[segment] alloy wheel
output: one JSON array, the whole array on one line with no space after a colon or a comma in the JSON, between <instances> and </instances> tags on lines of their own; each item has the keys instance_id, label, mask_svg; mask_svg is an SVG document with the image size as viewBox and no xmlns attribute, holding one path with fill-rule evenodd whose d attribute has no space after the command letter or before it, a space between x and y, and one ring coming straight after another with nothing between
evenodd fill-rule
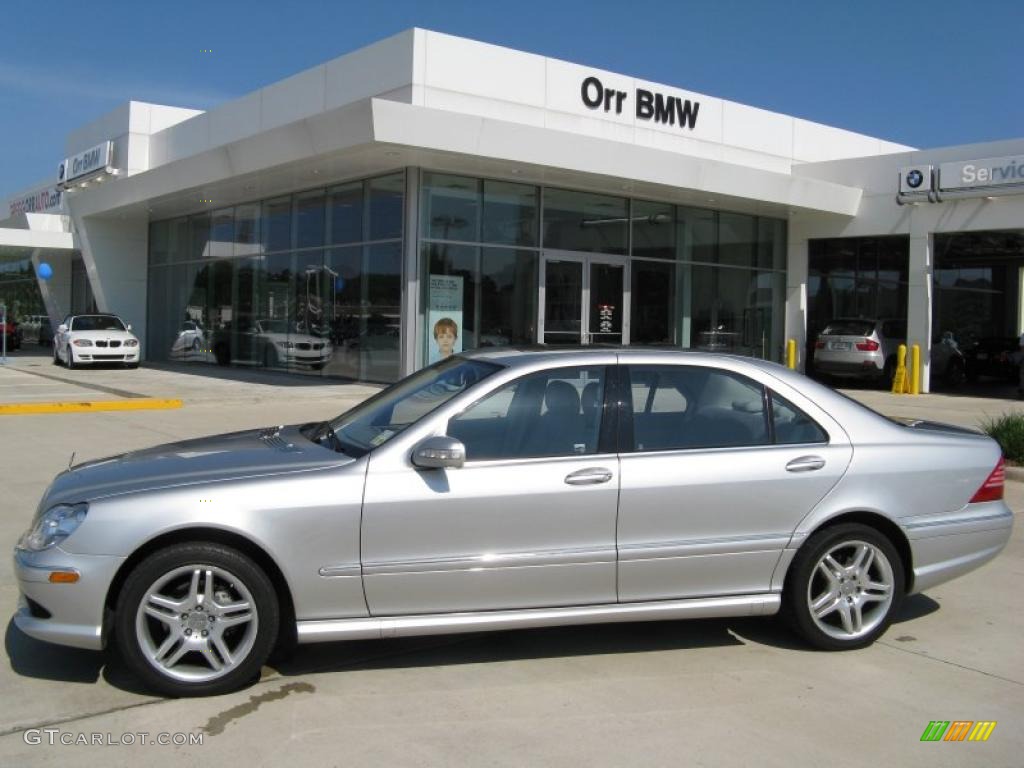
<instances>
[{"instance_id":1,"label":"alloy wheel","mask_svg":"<svg viewBox=\"0 0 1024 768\"><path fill-rule=\"evenodd\" d=\"M136 611L135 632L138 645L149 664L161 674L182 682L203 683L221 678L235 670L249 655L257 638L259 619L254 598L244 583L228 570L208 564L194 564L176 568L157 579L147 590Z\"/></svg>"},{"instance_id":2,"label":"alloy wheel","mask_svg":"<svg viewBox=\"0 0 1024 768\"><path fill-rule=\"evenodd\" d=\"M818 629L830 637L843 641L856 640L869 634L885 621L894 598L895 586L894 570L885 553L877 546L862 539L841 542L829 548L816 564L807 583L806 601L810 615Z\"/></svg>"}]
</instances>

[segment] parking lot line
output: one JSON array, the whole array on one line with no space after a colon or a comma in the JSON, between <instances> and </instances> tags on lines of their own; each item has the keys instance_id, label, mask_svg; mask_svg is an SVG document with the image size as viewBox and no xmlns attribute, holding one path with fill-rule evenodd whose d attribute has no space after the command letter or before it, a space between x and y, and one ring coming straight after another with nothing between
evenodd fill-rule
<instances>
[{"instance_id":1,"label":"parking lot line","mask_svg":"<svg viewBox=\"0 0 1024 768\"><path fill-rule=\"evenodd\" d=\"M178 399L135 398L130 400L116 401L47 402L41 403L24 402L20 403L0 403L0 415L48 414L84 412L115 411L154 410L176 409L182 407L182 401Z\"/></svg>"}]
</instances>

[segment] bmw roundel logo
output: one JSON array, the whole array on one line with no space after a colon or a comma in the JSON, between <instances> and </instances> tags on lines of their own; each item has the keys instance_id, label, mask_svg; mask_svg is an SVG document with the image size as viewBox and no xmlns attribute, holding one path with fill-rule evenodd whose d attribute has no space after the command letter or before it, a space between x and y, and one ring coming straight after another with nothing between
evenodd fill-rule
<instances>
[{"instance_id":1,"label":"bmw roundel logo","mask_svg":"<svg viewBox=\"0 0 1024 768\"><path fill-rule=\"evenodd\" d=\"M924 176L920 170L914 169L907 173L906 180L907 185L912 189L916 189L921 186L924 180Z\"/></svg>"},{"instance_id":2,"label":"bmw roundel logo","mask_svg":"<svg viewBox=\"0 0 1024 768\"><path fill-rule=\"evenodd\" d=\"M65 165L66 164L62 163L59 166L59 180L63 181L65 174Z\"/></svg>"}]
</instances>

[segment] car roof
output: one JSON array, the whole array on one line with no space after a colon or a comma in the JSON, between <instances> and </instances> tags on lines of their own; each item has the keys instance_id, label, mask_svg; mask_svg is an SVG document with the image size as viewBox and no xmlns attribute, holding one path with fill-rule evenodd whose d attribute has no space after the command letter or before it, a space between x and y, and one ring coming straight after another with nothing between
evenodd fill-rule
<instances>
[{"instance_id":1,"label":"car roof","mask_svg":"<svg viewBox=\"0 0 1024 768\"><path fill-rule=\"evenodd\" d=\"M754 359L745 356L653 345L634 345L628 346L603 344L552 346L536 344L505 347L480 348L460 353L462 357L492 362L511 367L531 364L542 359L556 360L560 358L570 357L583 363L590 359L606 360L609 353L618 355L625 364L632 357L643 357L647 360L652 354L666 357L666 362L680 362L684 360L740 360L754 363Z\"/></svg>"}]
</instances>

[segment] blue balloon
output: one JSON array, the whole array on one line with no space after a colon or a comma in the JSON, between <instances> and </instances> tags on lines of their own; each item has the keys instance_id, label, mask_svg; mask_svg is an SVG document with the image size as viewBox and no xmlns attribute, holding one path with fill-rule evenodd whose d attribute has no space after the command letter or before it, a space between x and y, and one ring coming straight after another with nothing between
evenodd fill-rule
<instances>
[{"instance_id":1,"label":"blue balloon","mask_svg":"<svg viewBox=\"0 0 1024 768\"><path fill-rule=\"evenodd\" d=\"M51 266L47 262L43 262L39 264L38 272L38 276L43 280L49 280L53 275L53 271Z\"/></svg>"},{"instance_id":2,"label":"blue balloon","mask_svg":"<svg viewBox=\"0 0 1024 768\"><path fill-rule=\"evenodd\" d=\"M345 279L341 276L337 276L335 280L335 292L339 293L343 291L345 284Z\"/></svg>"}]
</instances>

